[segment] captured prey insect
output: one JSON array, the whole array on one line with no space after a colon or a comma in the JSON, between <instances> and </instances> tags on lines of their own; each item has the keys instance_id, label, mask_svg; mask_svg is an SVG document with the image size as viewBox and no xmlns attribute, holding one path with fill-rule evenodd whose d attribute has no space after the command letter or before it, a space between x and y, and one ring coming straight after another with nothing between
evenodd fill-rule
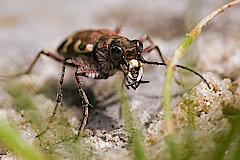
<instances>
[{"instance_id":1,"label":"captured prey insect","mask_svg":"<svg viewBox=\"0 0 240 160\"><path fill-rule=\"evenodd\" d=\"M45 55L58 61L63 63L57 92L56 105L51 117L46 127L46 129L36 136L38 138L50 128L56 113L57 109L61 104L62 100L62 89L66 65L72 66L76 69L75 76L83 106L84 109L82 122L78 130L78 137L86 126L89 113L89 108L90 104L79 77L82 76L95 79L106 79L114 74L118 71L122 71L124 74L126 82L126 87L136 89L141 83L149 83L149 81L142 80L143 74L143 64L161 65L166 66L166 64L158 46L154 44L152 40L146 35L138 40L130 40L120 35L121 26L118 26L115 31L107 30L88 30L77 32L69 36L57 49L58 54L54 54L45 50L40 52L31 64L25 74L31 72L33 67L41 55ZM141 55L150 52L155 49L163 62L154 62L146 61ZM178 65L175 67L177 67L190 71L201 77L209 87L209 85L205 79L197 72L184 66ZM148 47L143 48L143 42L147 40L150 42Z\"/></svg>"}]
</instances>

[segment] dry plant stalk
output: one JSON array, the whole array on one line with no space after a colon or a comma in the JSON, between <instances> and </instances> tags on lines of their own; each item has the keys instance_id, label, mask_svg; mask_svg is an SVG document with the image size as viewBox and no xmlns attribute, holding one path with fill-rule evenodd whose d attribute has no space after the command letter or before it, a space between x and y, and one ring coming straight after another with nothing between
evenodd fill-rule
<instances>
[{"instance_id":1,"label":"dry plant stalk","mask_svg":"<svg viewBox=\"0 0 240 160\"><path fill-rule=\"evenodd\" d=\"M185 53L188 49L189 48L191 44L201 32L203 27L206 26L209 21L219 14L223 12L229 8L240 4L240 0L236 0L236 1L231 2L227 4L226 4L220 8L219 8L211 13L203 19L193 28L191 32L186 34L187 38L184 41L188 40L189 37L192 41L188 44L189 46L185 47L186 46L182 45L184 42L180 44L178 48L175 51L173 55L169 61L168 64L168 68L174 68L177 63L179 60Z\"/></svg>"}]
</instances>

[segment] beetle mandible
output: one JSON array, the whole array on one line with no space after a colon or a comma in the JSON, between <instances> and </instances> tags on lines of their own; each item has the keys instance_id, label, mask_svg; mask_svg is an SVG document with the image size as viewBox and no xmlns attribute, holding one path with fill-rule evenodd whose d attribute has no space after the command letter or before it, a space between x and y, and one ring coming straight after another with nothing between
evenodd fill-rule
<instances>
[{"instance_id":1,"label":"beetle mandible","mask_svg":"<svg viewBox=\"0 0 240 160\"><path fill-rule=\"evenodd\" d=\"M82 76L95 79L106 79L110 76L114 75L117 71L123 71L127 84L125 84L128 89L130 88L136 89L142 83L149 83L149 81L142 81L143 73L143 63L150 64L167 66L158 46L154 44L152 40L146 35L137 40L130 40L120 35L121 25L118 25L115 31L101 29L103 30L87 30L74 33L67 38L57 49L58 55L44 50L38 53L38 54L29 67L27 71L21 74L27 74L31 72L36 62L42 54L63 63L62 69L57 92L56 105L51 117L44 131L43 131L36 136L38 138L50 128L56 113L58 107L61 105L63 96L62 89L66 65L72 66L76 69L75 76L84 109L82 122L78 130L77 138L79 136L86 126L89 112L89 106L91 106L86 95L79 77ZM141 55L150 52L155 49L163 62L154 62L146 61ZM189 71L201 77L210 89L210 87L206 80L197 72L191 69L181 65L177 65L175 66ZM149 41L150 45L143 50L143 43L145 40Z\"/></svg>"}]
</instances>

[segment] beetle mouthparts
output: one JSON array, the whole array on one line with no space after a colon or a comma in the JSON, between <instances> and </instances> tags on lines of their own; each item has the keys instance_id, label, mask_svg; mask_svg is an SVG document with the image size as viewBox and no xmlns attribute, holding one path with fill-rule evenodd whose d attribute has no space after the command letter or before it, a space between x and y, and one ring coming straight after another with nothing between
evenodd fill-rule
<instances>
[{"instance_id":1,"label":"beetle mouthparts","mask_svg":"<svg viewBox=\"0 0 240 160\"><path fill-rule=\"evenodd\" d=\"M125 84L125 85L127 88L128 90L130 86L131 87L135 90L136 90L136 89L139 85L141 83L146 84L144 83L148 83L151 81L145 81L139 80L141 81L136 82L138 81L134 81L130 83L129 82L128 80L128 82L129 84Z\"/></svg>"},{"instance_id":2,"label":"beetle mouthparts","mask_svg":"<svg viewBox=\"0 0 240 160\"><path fill-rule=\"evenodd\" d=\"M134 59L133 59L131 60L130 61L120 65L122 70L123 70L124 73L128 83L126 86L127 88L132 87L134 89L136 89L139 85L140 83L144 83L148 81L141 81L143 73L143 67L142 67L143 65L141 61Z\"/></svg>"}]
</instances>

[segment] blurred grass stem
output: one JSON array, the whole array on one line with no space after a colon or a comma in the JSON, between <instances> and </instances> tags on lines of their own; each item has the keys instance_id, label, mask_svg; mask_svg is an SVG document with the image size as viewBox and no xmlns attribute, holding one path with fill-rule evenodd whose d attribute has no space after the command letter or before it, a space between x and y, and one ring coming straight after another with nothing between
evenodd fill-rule
<instances>
[{"instance_id":1,"label":"blurred grass stem","mask_svg":"<svg viewBox=\"0 0 240 160\"><path fill-rule=\"evenodd\" d=\"M193 42L201 32L203 27L213 18L217 15L223 12L227 9L229 8L240 4L240 0L235 0L237 1L234 1L224 5L220 8L214 11L200 21L191 31L191 32L186 34L186 38L184 40L178 47L173 54L173 55L167 64L167 69L164 88L164 99L163 106L165 117L165 122L167 131L168 141L171 157L173 159L178 159L178 154L177 147L174 142L175 142L174 138L176 133L175 132L172 116L171 109L171 88L172 80L174 73L174 69L176 65L179 60L186 52L190 47Z\"/></svg>"}]
</instances>

